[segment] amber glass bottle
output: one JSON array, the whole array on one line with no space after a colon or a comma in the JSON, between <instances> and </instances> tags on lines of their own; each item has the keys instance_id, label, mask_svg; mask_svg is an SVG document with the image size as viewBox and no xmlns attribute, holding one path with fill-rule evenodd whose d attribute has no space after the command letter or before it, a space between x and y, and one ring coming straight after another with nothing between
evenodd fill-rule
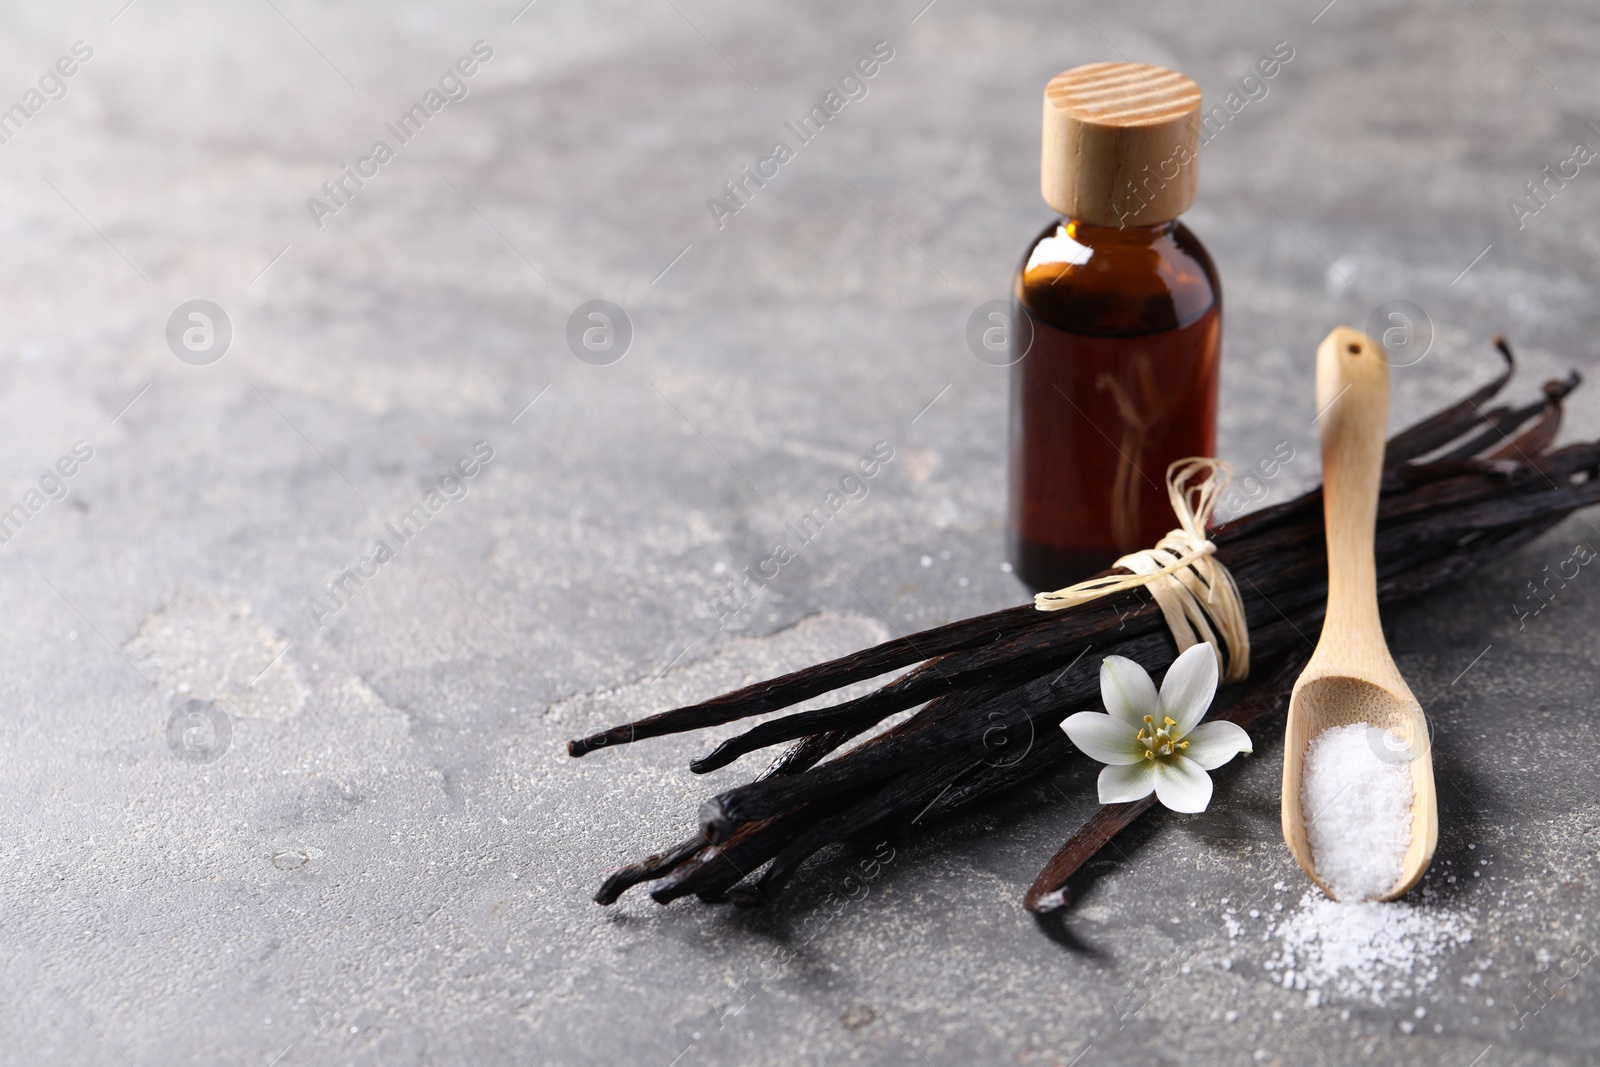
<instances>
[{"instance_id":1,"label":"amber glass bottle","mask_svg":"<svg viewBox=\"0 0 1600 1067\"><path fill-rule=\"evenodd\" d=\"M1062 213L1030 246L1015 281L1010 441L1010 555L1018 577L1035 589L1055 589L1108 567L1125 552L1152 546L1176 523L1165 489L1165 469L1176 459L1214 453L1220 346L1220 286L1209 254L1176 216L1193 201L1200 93L1191 80L1160 68L1118 63L1079 68L1053 79L1045 95L1044 197Z\"/></svg>"}]
</instances>

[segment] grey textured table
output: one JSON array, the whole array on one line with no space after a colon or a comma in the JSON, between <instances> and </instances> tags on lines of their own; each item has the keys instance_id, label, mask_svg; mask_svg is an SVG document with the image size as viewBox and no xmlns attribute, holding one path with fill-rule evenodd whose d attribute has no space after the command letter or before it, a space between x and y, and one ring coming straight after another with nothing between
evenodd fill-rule
<instances>
[{"instance_id":1,"label":"grey textured table","mask_svg":"<svg viewBox=\"0 0 1600 1067\"><path fill-rule=\"evenodd\" d=\"M1600 16L1589 3L1174 3L711 4L705 0L438 4L102 1L5 6L1 142L0 507L24 506L1 551L0 1061L23 1064L1153 1064L1592 1063L1600 1037L1593 967L1551 984L1555 999L1515 1030L1533 984L1569 971L1600 932L1593 732L1600 581L1586 567L1541 614L1517 620L1530 581L1600 536L1581 515L1471 580L1389 614L1398 661L1436 722L1443 827L1438 859L1418 902L1473 932L1433 962L1438 974L1383 1005L1280 988L1263 925L1222 898L1297 908L1303 884L1277 836L1277 748L1230 767L1204 816L1155 818L1120 845L1055 939L1020 911L1021 890L1092 805L1090 769L1075 766L983 810L901 837L867 897L834 913L821 905L855 855L810 867L789 903L754 913L630 895L608 910L588 899L605 871L679 837L700 801L747 768L696 779L683 766L707 738L672 738L570 761L564 738L914 629L1018 602L1023 590L1001 569L1005 372L974 359L962 336L971 309L1002 294L1020 251L1049 215L1037 196L1038 95L1057 70L1120 56L1183 68L1216 102L1280 40L1295 56L1207 145L1193 225L1217 258L1227 296L1221 454L1242 464L1293 447L1271 500L1316 481L1311 355L1325 331L1402 298L1427 310L1432 349L1396 376L1396 422L1428 412L1496 369L1488 338L1505 330L1524 356L1517 397L1572 366L1594 378L1600 180L1588 165L1519 220L1506 203L1581 142L1600 148ZM879 440L895 457L751 606L719 627L713 601ZM894 51L856 99L721 226L707 205L880 40ZM634 335L624 359L579 361L565 339L574 308L600 298L624 307ZM169 347L168 320L192 299L218 305L232 340L181 314ZM1600 434L1591 385L1573 399L1568 436ZM230 735L183 717L192 699L224 709ZM446 479L478 441L493 459Z\"/></svg>"}]
</instances>

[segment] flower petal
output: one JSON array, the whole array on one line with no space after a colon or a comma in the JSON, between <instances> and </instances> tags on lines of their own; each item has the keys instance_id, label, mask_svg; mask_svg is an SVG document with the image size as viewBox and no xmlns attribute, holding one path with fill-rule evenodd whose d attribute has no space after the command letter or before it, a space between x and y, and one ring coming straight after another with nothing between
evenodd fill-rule
<instances>
[{"instance_id":1,"label":"flower petal","mask_svg":"<svg viewBox=\"0 0 1600 1067\"><path fill-rule=\"evenodd\" d=\"M1237 754L1250 754L1253 750L1251 740L1245 730L1231 722L1215 720L1201 723L1182 739L1191 746L1183 750L1183 755L1207 771L1215 769L1227 763Z\"/></svg>"},{"instance_id":2,"label":"flower petal","mask_svg":"<svg viewBox=\"0 0 1600 1067\"><path fill-rule=\"evenodd\" d=\"M1181 740L1202 720L1214 697L1218 682L1218 663L1214 646L1202 641L1181 653L1168 669L1161 688L1160 701L1162 713L1176 722L1171 734Z\"/></svg>"},{"instance_id":3,"label":"flower petal","mask_svg":"<svg viewBox=\"0 0 1600 1067\"><path fill-rule=\"evenodd\" d=\"M1184 756L1176 756L1155 762L1155 790L1159 801L1170 810L1185 813L1200 813L1208 806L1213 789L1210 777L1198 764Z\"/></svg>"},{"instance_id":4,"label":"flower petal","mask_svg":"<svg viewBox=\"0 0 1600 1067\"><path fill-rule=\"evenodd\" d=\"M1097 712L1080 712L1068 717L1061 726L1075 746L1095 760L1110 765L1130 765L1143 759L1144 747L1136 741L1136 732L1132 727L1110 715Z\"/></svg>"},{"instance_id":5,"label":"flower petal","mask_svg":"<svg viewBox=\"0 0 1600 1067\"><path fill-rule=\"evenodd\" d=\"M1158 716L1160 704L1155 685L1144 668L1132 660L1121 656L1108 656L1103 659L1100 674L1100 685L1103 704L1109 714L1135 727L1135 731L1142 728L1144 715Z\"/></svg>"},{"instance_id":6,"label":"flower petal","mask_svg":"<svg viewBox=\"0 0 1600 1067\"><path fill-rule=\"evenodd\" d=\"M1131 802L1142 799L1150 794L1156 787L1155 764L1150 760L1142 760L1137 764L1121 766L1107 766L1101 770L1097 784L1099 801L1103 804Z\"/></svg>"}]
</instances>

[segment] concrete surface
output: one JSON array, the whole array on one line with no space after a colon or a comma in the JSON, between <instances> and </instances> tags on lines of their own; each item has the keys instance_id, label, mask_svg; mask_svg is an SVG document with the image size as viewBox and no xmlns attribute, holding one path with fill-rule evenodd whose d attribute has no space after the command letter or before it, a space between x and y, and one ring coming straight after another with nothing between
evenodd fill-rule
<instances>
[{"instance_id":1,"label":"concrete surface","mask_svg":"<svg viewBox=\"0 0 1600 1067\"><path fill-rule=\"evenodd\" d=\"M1581 141L1600 148L1600 14L1588 3L1179 3L720 4L697 0L309 4L303 0L102 0L4 6L0 106L20 101L78 40L93 50L0 148L0 502L28 513L1 553L0 1062L24 1064L1254 1064L1567 1064L1593 1061L1600 1025L1593 968L1600 821L1592 738L1600 577L1583 575L1519 629L1524 585L1600 534L1580 517L1477 577L1389 617L1400 664L1435 721L1443 807L1440 855L1417 906L1473 932L1385 1004L1278 988L1263 925L1222 898L1297 906L1303 886L1277 836L1275 748L1227 771L1205 816L1157 819L1124 841L1055 939L1019 910L1021 890L1092 804L1083 766L967 817L900 840L863 901L826 905L856 855L813 865L788 904L755 914L631 895L609 910L588 900L605 871L679 837L701 799L752 771L744 763L699 781L683 768L713 737L675 738L569 761L564 738L923 626L1017 602L1023 592L1000 567L1005 372L974 359L962 336L971 309L997 296L1047 212L1037 196L1038 93L1055 71L1119 55L1181 67L1216 101L1281 40L1295 57L1208 145L1192 225L1214 251L1227 291L1222 455L1244 465L1293 445L1272 500L1315 481L1311 356L1323 333L1397 298L1425 307L1435 334L1428 356L1397 374L1396 421L1427 412L1495 369L1489 336L1506 330L1526 361L1515 396L1573 365L1594 379L1600 180L1587 165L1519 228L1506 201ZM710 600L880 439L896 457L752 607L719 630ZM705 204L881 40L894 51L857 99L720 230ZM336 212L306 207L480 40L493 54ZM635 336L620 362L576 359L565 338L574 309L600 298L625 308ZM168 319L190 300L214 301L234 332L220 360L201 331L184 361L167 344ZM448 497L428 495L478 441L493 452ZM1575 397L1568 436L1600 434L1593 385ZM404 544L385 529L419 503L428 522ZM1558 992L1518 1030L1534 981Z\"/></svg>"}]
</instances>

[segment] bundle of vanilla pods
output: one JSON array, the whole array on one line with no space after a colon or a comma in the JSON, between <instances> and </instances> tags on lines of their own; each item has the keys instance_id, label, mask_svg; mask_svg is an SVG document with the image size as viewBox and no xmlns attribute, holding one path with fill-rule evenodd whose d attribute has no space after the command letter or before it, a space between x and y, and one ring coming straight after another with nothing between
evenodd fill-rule
<instances>
[{"instance_id":1,"label":"bundle of vanilla pods","mask_svg":"<svg viewBox=\"0 0 1600 1067\"><path fill-rule=\"evenodd\" d=\"M1031 603L935 628L568 743L571 755L774 712L851 684L912 667L866 697L763 721L690 764L697 774L720 768L757 749L792 743L756 780L710 797L700 809L697 830L680 843L610 875L594 899L607 905L636 883L657 881L651 896L661 904L693 892L705 901L759 904L782 889L808 857L828 845L866 833L913 829L1081 757L1058 726L1070 713L1099 708L1098 666L1105 655L1126 655L1157 676L1178 654L1158 607L1145 596L1137 609L1102 599L1062 611L1040 612ZM1421 593L1503 556L1600 497L1600 440L1554 447L1565 397L1578 385L1578 375L1545 384L1542 397L1523 405L1485 408L1513 376L1514 358L1504 340L1496 340L1507 367L1472 395L1401 432L1388 442L1376 542L1380 600L1386 604ZM1318 635L1327 591L1320 489L1245 516L1210 534L1241 593L1251 636L1251 679L1221 694L1212 713L1258 731L1279 730L1290 687ZM1065 906L1067 878L1099 848L1152 805L1150 801L1103 806L1048 864L1024 902L1034 912ZM837 751L893 714L922 705L911 717L835 756Z\"/></svg>"}]
</instances>

